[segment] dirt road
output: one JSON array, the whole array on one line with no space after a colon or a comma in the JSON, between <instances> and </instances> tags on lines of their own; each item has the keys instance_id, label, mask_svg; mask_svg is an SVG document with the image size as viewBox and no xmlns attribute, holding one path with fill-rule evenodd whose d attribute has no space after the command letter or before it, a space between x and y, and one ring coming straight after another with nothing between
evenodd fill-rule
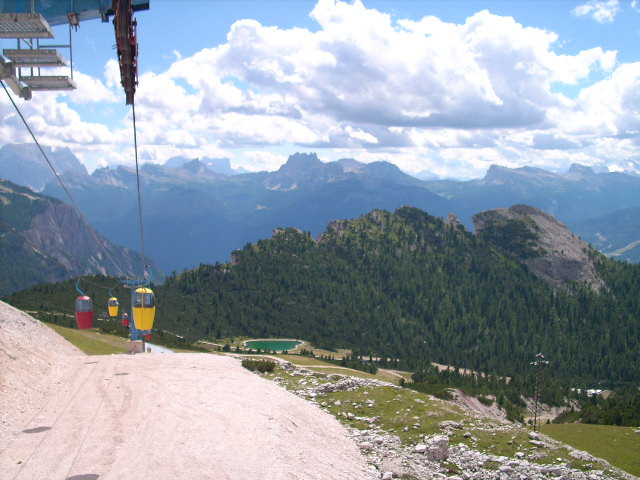
<instances>
[{"instance_id":1,"label":"dirt road","mask_svg":"<svg viewBox=\"0 0 640 480\"><path fill-rule=\"evenodd\" d=\"M9 407L2 403L4 431L0 439L0 479L92 480L117 479L239 479L370 479L372 475L355 444L336 420L316 407L242 368L237 359L207 354L87 356L75 354L64 356L65 366L46 384L31 397L39 400ZM17 393L4 391L5 398L21 398ZM12 358L0 356L1 368ZM8 330L0 323L0 337Z\"/></svg>"}]
</instances>

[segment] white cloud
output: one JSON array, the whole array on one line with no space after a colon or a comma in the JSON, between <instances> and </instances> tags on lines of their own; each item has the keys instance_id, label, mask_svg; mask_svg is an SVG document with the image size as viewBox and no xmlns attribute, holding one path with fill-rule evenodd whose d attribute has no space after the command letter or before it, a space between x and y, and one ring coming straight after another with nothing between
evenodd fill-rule
<instances>
[{"instance_id":1,"label":"white cloud","mask_svg":"<svg viewBox=\"0 0 640 480\"><path fill-rule=\"evenodd\" d=\"M271 152L259 150L243 151L243 160L239 162L234 162L234 167L236 164L248 170L256 172L259 171L270 171L277 170L287 159L288 156Z\"/></svg>"},{"instance_id":2,"label":"white cloud","mask_svg":"<svg viewBox=\"0 0 640 480\"><path fill-rule=\"evenodd\" d=\"M552 128L555 123L548 115L557 115L567 107L564 97L552 94L549 86L554 82L574 84L588 77L594 69L612 71L617 53L597 47L573 55L558 55L552 50L557 34L520 25L513 19L479 11L460 26L428 16L417 22L402 20L394 23L389 15L365 7L360 1L349 3L331 0L320 0L311 14L321 27L317 32L264 26L253 20L240 20L231 27L225 44L204 50L175 62L167 72L153 79L158 88L140 87L141 99L145 88L149 91L147 107L163 112L148 114L148 122L140 121L141 129L156 132L149 141L166 144L175 134L163 133L177 125L188 130L198 145L205 145L205 138L225 147L290 144L310 147L345 148L402 148L407 147L462 148L493 147L499 131L508 128ZM190 95L177 85L184 81L196 92Z\"/></svg>"},{"instance_id":3,"label":"white cloud","mask_svg":"<svg viewBox=\"0 0 640 480\"><path fill-rule=\"evenodd\" d=\"M76 70L74 73L73 81L75 82L77 88L69 93L68 95L73 95L73 103L113 103L117 101L117 96L113 90L109 88L99 79L95 78Z\"/></svg>"},{"instance_id":4,"label":"white cloud","mask_svg":"<svg viewBox=\"0 0 640 480\"><path fill-rule=\"evenodd\" d=\"M173 155L227 157L251 170L276 169L287 155L259 152L259 148L288 146L339 151L360 160L387 159L410 171L429 170L441 176L480 177L491 163L520 167L527 162L563 166L577 159L594 163L598 154L608 158L625 154L639 141L639 64L617 64L617 52L596 45L571 55L555 53L560 39L556 33L520 24L513 18L480 11L459 25L428 16L418 20L396 19L388 14L365 6L361 1L319 0L310 14L319 27L314 31L300 28L282 29L248 19L236 21L229 29L226 42L187 57L174 50L175 61L165 72L141 73L136 98L138 139L149 160L163 162ZM79 90L70 94L38 92L26 108L38 133L53 145L66 144L79 156L99 165L108 162L133 164L131 110L125 109L118 65L113 59L106 62L102 79L78 73ZM115 128L84 120L72 104L113 102L113 116L120 117ZM577 8L575 13L606 19L605 10L614 18L619 3L591 1ZM24 137L14 119L7 117L0 129L0 139ZM556 85L589 85L573 100L551 90ZM616 138L618 143L604 141L599 137ZM600 75L604 80L592 83Z\"/></svg>"},{"instance_id":5,"label":"white cloud","mask_svg":"<svg viewBox=\"0 0 640 480\"><path fill-rule=\"evenodd\" d=\"M577 16L582 16L589 15L596 21L600 23L612 23L615 19L615 17L620 8L619 1L617 0L591 0L574 8L573 13Z\"/></svg>"}]
</instances>

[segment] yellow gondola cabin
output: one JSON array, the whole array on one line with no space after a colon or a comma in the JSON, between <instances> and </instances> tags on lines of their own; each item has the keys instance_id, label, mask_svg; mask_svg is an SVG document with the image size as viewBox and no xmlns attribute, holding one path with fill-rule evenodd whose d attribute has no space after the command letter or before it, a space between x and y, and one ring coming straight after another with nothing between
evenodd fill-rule
<instances>
[{"instance_id":1,"label":"yellow gondola cabin","mask_svg":"<svg viewBox=\"0 0 640 480\"><path fill-rule=\"evenodd\" d=\"M116 297L110 297L108 300L108 308L109 316L112 317L118 317L119 303Z\"/></svg>"},{"instance_id":2,"label":"yellow gondola cabin","mask_svg":"<svg viewBox=\"0 0 640 480\"><path fill-rule=\"evenodd\" d=\"M135 290L133 302L134 302L133 309L134 320L135 328L139 330L151 330L153 327L155 312L155 297L153 292L151 289L142 287Z\"/></svg>"}]
</instances>

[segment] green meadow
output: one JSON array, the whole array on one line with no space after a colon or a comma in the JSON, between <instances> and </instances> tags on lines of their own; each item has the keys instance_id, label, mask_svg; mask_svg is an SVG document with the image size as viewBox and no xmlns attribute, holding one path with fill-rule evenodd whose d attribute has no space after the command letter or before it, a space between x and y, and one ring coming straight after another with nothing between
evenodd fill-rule
<instances>
[{"instance_id":1,"label":"green meadow","mask_svg":"<svg viewBox=\"0 0 640 480\"><path fill-rule=\"evenodd\" d=\"M548 424L542 425L541 432L570 445L577 449L586 451L595 456L605 459L610 463L636 476L640 476L640 434L634 431L638 428L603 425L597 425L573 423L565 424Z\"/></svg>"}]
</instances>

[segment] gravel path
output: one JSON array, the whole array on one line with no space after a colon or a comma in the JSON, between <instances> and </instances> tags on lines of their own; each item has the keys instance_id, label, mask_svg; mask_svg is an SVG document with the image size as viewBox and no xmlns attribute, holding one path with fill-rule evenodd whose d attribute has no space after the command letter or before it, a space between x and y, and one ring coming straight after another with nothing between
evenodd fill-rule
<instances>
[{"instance_id":1,"label":"gravel path","mask_svg":"<svg viewBox=\"0 0 640 480\"><path fill-rule=\"evenodd\" d=\"M333 417L276 385L242 368L237 360L229 357L202 354L83 356L52 331L25 315L0 302L0 368L3 373L2 419L4 428L0 441L0 478L5 479L160 479L337 479L354 480L375 478L350 436ZM42 342L52 348L32 354L29 349ZM38 383L38 389L23 393L32 382ZM36 372L29 371L29 364L38 365ZM47 336L45 343L37 340L41 334ZM28 332L27 339L19 332Z\"/></svg>"}]
</instances>

